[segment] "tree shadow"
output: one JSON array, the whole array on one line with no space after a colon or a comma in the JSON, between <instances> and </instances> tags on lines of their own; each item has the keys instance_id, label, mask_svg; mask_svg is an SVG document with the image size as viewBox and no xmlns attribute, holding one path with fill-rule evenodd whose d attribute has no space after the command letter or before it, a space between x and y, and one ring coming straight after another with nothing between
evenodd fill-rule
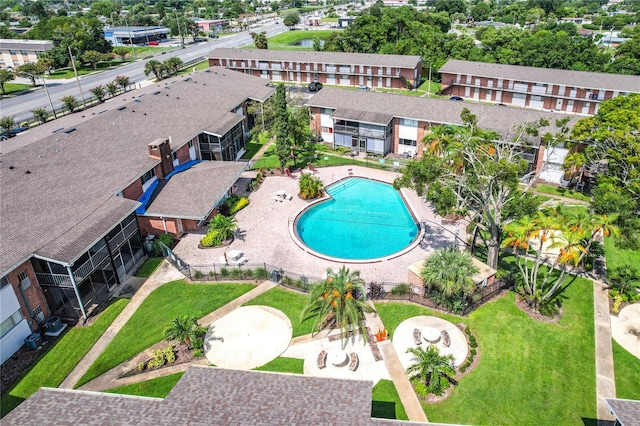
<instances>
[{"instance_id":1,"label":"tree shadow","mask_svg":"<svg viewBox=\"0 0 640 426\"><path fill-rule=\"evenodd\" d=\"M234 233L234 238L244 242L246 237L246 231L238 228Z\"/></svg>"},{"instance_id":2,"label":"tree shadow","mask_svg":"<svg viewBox=\"0 0 640 426\"><path fill-rule=\"evenodd\" d=\"M419 246L423 249L437 249L451 245L454 240L454 233L442 227L429 223L424 222L423 225L425 229L425 234Z\"/></svg>"},{"instance_id":3,"label":"tree shadow","mask_svg":"<svg viewBox=\"0 0 640 426\"><path fill-rule=\"evenodd\" d=\"M396 413L395 408L396 404L395 402L381 401L375 401L375 399L372 403L371 413L371 417L377 418L392 419L396 419Z\"/></svg>"}]
</instances>

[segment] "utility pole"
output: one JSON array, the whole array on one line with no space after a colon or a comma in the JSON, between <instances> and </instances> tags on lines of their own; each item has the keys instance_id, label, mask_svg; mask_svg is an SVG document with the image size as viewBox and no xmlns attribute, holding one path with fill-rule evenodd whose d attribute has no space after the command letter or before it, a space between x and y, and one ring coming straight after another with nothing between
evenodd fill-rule
<instances>
[{"instance_id":1,"label":"utility pole","mask_svg":"<svg viewBox=\"0 0 640 426\"><path fill-rule=\"evenodd\" d=\"M77 71L75 63L74 57L71 51L70 45L68 45L68 49L69 53L71 59L74 72L75 78L77 82L84 108L86 109L86 104L85 97L84 97L81 85Z\"/></svg>"},{"instance_id":2,"label":"utility pole","mask_svg":"<svg viewBox=\"0 0 640 426\"><path fill-rule=\"evenodd\" d=\"M181 48L184 48L183 38L182 38L180 26L178 13L176 8L175 12L176 14L176 20L179 33Z\"/></svg>"},{"instance_id":3,"label":"utility pole","mask_svg":"<svg viewBox=\"0 0 640 426\"><path fill-rule=\"evenodd\" d=\"M129 43L131 47L132 53L132 57L135 62L136 58L133 41L131 35L130 27L128 26L128 22L125 16L125 24L127 28L129 39Z\"/></svg>"}]
</instances>

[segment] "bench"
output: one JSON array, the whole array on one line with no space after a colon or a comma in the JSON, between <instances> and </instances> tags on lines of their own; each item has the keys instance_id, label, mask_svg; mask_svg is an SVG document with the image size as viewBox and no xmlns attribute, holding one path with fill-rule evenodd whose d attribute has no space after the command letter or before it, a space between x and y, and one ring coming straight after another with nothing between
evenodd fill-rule
<instances>
[{"instance_id":1,"label":"bench","mask_svg":"<svg viewBox=\"0 0 640 426\"><path fill-rule=\"evenodd\" d=\"M421 331L418 329L414 329L413 334L414 342L416 345L420 345L422 342L422 338Z\"/></svg>"},{"instance_id":2,"label":"bench","mask_svg":"<svg viewBox=\"0 0 640 426\"><path fill-rule=\"evenodd\" d=\"M353 352L349 355L350 360L349 364L349 368L351 371L355 371L358 368L359 360L357 353Z\"/></svg>"},{"instance_id":3,"label":"bench","mask_svg":"<svg viewBox=\"0 0 640 426\"><path fill-rule=\"evenodd\" d=\"M323 369L326 367L327 353L326 351L322 350L319 354L317 360L317 366L319 369Z\"/></svg>"},{"instance_id":4,"label":"bench","mask_svg":"<svg viewBox=\"0 0 640 426\"><path fill-rule=\"evenodd\" d=\"M450 337L447 331L443 330L441 333L441 337L443 346L445 347L449 347L450 345Z\"/></svg>"}]
</instances>

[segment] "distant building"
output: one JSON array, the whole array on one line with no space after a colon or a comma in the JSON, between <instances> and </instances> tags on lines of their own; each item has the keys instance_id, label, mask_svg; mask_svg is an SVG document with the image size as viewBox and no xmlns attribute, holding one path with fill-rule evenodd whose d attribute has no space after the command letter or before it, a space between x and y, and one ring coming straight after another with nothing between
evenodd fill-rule
<instances>
[{"instance_id":1,"label":"distant building","mask_svg":"<svg viewBox=\"0 0 640 426\"><path fill-rule=\"evenodd\" d=\"M53 42L46 40L28 40L6 39L0 39L0 68L13 68L28 63L37 63L39 55L53 48Z\"/></svg>"},{"instance_id":2,"label":"distant building","mask_svg":"<svg viewBox=\"0 0 640 426\"><path fill-rule=\"evenodd\" d=\"M105 28L104 33L104 38L114 46L147 44L150 41L159 41L166 40L170 33L170 29L163 26L151 26L147 27L139 26L131 26L127 27L119 27Z\"/></svg>"},{"instance_id":3,"label":"distant building","mask_svg":"<svg viewBox=\"0 0 640 426\"><path fill-rule=\"evenodd\" d=\"M338 27L341 28L345 28L355 21L355 17L341 17L339 18L338 19Z\"/></svg>"},{"instance_id":4,"label":"distant building","mask_svg":"<svg viewBox=\"0 0 640 426\"><path fill-rule=\"evenodd\" d=\"M229 20L225 19L218 19L216 20L196 20L195 22L199 29L204 32L207 33L218 31L227 26L229 26Z\"/></svg>"}]
</instances>

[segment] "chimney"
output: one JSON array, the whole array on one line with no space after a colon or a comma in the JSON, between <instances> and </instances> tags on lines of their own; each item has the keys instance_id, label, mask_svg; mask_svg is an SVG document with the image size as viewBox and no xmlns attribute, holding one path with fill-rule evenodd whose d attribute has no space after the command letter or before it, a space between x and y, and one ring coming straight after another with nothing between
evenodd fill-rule
<instances>
[{"instance_id":1,"label":"chimney","mask_svg":"<svg viewBox=\"0 0 640 426\"><path fill-rule=\"evenodd\" d=\"M161 166L162 176L158 176L159 179L164 179L166 175L173 171L174 167L173 166L172 155L169 139L163 138L159 138L149 144L149 153L152 158L161 160Z\"/></svg>"}]
</instances>

